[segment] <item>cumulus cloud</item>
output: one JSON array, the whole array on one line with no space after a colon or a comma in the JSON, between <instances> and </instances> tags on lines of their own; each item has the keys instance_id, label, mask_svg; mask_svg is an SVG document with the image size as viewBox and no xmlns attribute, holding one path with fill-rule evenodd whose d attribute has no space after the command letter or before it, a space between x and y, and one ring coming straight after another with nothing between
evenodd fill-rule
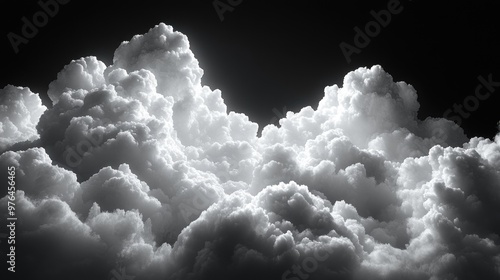
<instances>
[{"instance_id":1,"label":"cumulus cloud","mask_svg":"<svg viewBox=\"0 0 500 280\"><path fill-rule=\"evenodd\" d=\"M49 84L48 94L53 103L57 103L60 97L64 92L79 89L91 90L105 84L103 72L106 68L106 65L95 57L87 57L76 60L73 60L70 64L66 65L63 70L58 73L57 79Z\"/></svg>"},{"instance_id":2,"label":"cumulus cloud","mask_svg":"<svg viewBox=\"0 0 500 280\"><path fill-rule=\"evenodd\" d=\"M54 105L48 109L41 105L40 98L27 88L8 86L1 93L0 167L5 171L9 165L16 168L19 259L21 274L51 279L111 279L118 274L143 279L408 279L494 279L500 276L500 133L493 139L467 138L460 127L448 120L436 118L417 119L419 107L416 90L410 84L396 81L378 65L354 70L346 75L342 85L326 86L323 98L315 108L308 106L297 112L289 112L277 125L264 126L261 137L257 136L258 126L244 114L228 111L220 91L201 84L202 72L185 35L164 24L159 24L147 32L122 43L115 52L112 65L106 65L93 56L70 61L49 86L48 94ZM0 208L7 209L7 195L0 199ZM18 143L25 143L20 148L8 150Z\"/></svg>"},{"instance_id":3,"label":"cumulus cloud","mask_svg":"<svg viewBox=\"0 0 500 280\"><path fill-rule=\"evenodd\" d=\"M40 98L28 88L24 87L17 87L10 85L6 86L0 90L0 151L4 151L16 143L36 140L39 136L37 132L36 127L40 117L47 108L43 106Z\"/></svg>"}]
</instances>

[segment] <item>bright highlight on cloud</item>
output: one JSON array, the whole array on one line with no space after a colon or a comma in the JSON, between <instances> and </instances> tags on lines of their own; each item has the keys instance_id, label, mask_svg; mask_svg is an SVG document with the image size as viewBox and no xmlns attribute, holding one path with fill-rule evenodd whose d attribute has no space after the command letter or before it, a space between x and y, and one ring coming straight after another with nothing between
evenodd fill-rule
<instances>
[{"instance_id":1,"label":"bright highlight on cloud","mask_svg":"<svg viewBox=\"0 0 500 280\"><path fill-rule=\"evenodd\" d=\"M16 87L9 85L0 90L0 151L3 151L7 148L18 142L27 141L32 141L38 139L38 134L36 130L36 125L38 122L40 117L46 109L46 107L42 105L41 99L28 88Z\"/></svg>"},{"instance_id":2,"label":"bright highlight on cloud","mask_svg":"<svg viewBox=\"0 0 500 280\"><path fill-rule=\"evenodd\" d=\"M267 125L257 137L258 126L242 113L228 112L220 91L201 85L203 72L190 49L187 37L163 23L119 45L110 67L93 56L74 60L63 69L48 88L53 107L46 110L37 95L26 88L7 86L2 90L0 102L0 169L16 166L18 241L25 248L17 254L18 262L40 278L111 279L110 270L121 268L136 279L492 279L500 277L500 135L494 139L468 138L452 121L434 118L419 120L416 89L403 82L396 82L379 66L358 69L346 75L342 86L328 86L316 109L307 107L280 120L280 126ZM32 140L31 148L11 150L14 144ZM0 199L0 209L7 209L7 198Z\"/></svg>"}]
</instances>

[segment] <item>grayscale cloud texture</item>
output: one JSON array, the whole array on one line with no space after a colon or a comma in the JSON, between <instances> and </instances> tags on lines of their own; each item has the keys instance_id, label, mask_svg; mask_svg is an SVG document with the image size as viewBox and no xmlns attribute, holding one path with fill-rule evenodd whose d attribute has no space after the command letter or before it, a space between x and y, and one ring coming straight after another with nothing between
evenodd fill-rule
<instances>
[{"instance_id":1,"label":"grayscale cloud texture","mask_svg":"<svg viewBox=\"0 0 500 280\"><path fill-rule=\"evenodd\" d=\"M404 82L397 82L379 66L356 69L346 75L341 86L327 86L319 104L286 115L278 124L265 126L259 138L258 127L244 113L228 112L220 91L202 85L203 72L190 48L187 37L166 24L159 24L144 34L122 43L115 52L112 65L106 65L93 56L70 61L50 85L48 94L54 105L49 109L43 106L38 96L27 88L6 86L0 96L0 170L16 166L18 241L25 248L17 254L18 262L41 279L111 279L110 271L120 266L137 279L304 279L363 279L500 279L500 133L494 139L468 138L454 122L439 118L417 119L418 104L416 89ZM7 209L7 196L0 199L0 209Z\"/></svg>"}]
</instances>

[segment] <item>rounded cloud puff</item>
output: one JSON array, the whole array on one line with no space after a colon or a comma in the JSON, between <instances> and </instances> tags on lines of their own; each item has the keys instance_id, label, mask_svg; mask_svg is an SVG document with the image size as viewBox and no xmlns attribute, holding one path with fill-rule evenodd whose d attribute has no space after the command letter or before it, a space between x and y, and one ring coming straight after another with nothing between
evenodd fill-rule
<instances>
[{"instance_id":1,"label":"rounded cloud puff","mask_svg":"<svg viewBox=\"0 0 500 280\"><path fill-rule=\"evenodd\" d=\"M31 92L29 88L17 87L11 85L7 85L2 89L0 89L0 151L4 151L15 143L26 141L33 141L39 138L36 126L41 116L47 108L43 106L38 94Z\"/></svg>"},{"instance_id":2,"label":"rounded cloud puff","mask_svg":"<svg viewBox=\"0 0 500 280\"><path fill-rule=\"evenodd\" d=\"M49 84L48 95L54 104L58 102L60 97L64 92L78 89L91 90L104 84L103 71L106 69L106 65L95 57L82 58L77 60L73 60L70 64L66 65L62 71L57 74L57 79Z\"/></svg>"},{"instance_id":3,"label":"rounded cloud puff","mask_svg":"<svg viewBox=\"0 0 500 280\"><path fill-rule=\"evenodd\" d=\"M164 95L173 96L176 101L181 99L190 94L193 86L200 86L203 70L198 66L198 62L195 58L189 47L189 42L187 37L180 32L174 31L172 27L161 23L150 30L147 34L134 36L130 41L126 41L121 44L115 52L113 60L113 65L106 71L112 71L112 69L121 68L130 72L142 69L150 70L158 80L158 84L157 91Z\"/></svg>"},{"instance_id":4,"label":"rounded cloud puff","mask_svg":"<svg viewBox=\"0 0 500 280\"><path fill-rule=\"evenodd\" d=\"M397 82L379 66L358 69L347 74L341 86L328 86L316 109L307 106L298 112L290 112L277 125L267 125L257 137L258 126L242 113L228 112L221 92L200 84L203 72L190 49L187 37L170 26L159 24L143 35L137 35L117 48L112 65L108 66L94 57L81 58L68 64L50 85L48 93L54 104L48 111L29 89L6 86L1 94L0 167L5 171L9 165L16 168L19 255L21 264L31 269L18 272L23 276L56 279L344 279L500 279L500 133L495 139L467 138L459 127L449 120L432 118L419 120L416 90L409 84ZM7 209L6 189L1 191L0 208Z\"/></svg>"}]
</instances>

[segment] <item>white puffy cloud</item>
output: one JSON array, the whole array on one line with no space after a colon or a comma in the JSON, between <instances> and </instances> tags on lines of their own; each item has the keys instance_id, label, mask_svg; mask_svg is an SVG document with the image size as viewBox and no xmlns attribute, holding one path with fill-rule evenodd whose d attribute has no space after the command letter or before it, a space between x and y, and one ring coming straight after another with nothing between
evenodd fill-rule
<instances>
[{"instance_id":1,"label":"white puffy cloud","mask_svg":"<svg viewBox=\"0 0 500 280\"><path fill-rule=\"evenodd\" d=\"M172 26L161 24L150 30L147 34L134 36L130 41L123 42L117 49L114 54L113 65L109 67L107 71L112 71L119 68L130 72L143 69L151 71L158 80L158 84L157 91L164 95L173 96L176 101L180 100L193 94L193 87L200 87L201 79L204 71L199 67L198 62L189 48L189 42L187 37L178 31L174 31Z\"/></svg>"},{"instance_id":2,"label":"white puffy cloud","mask_svg":"<svg viewBox=\"0 0 500 280\"><path fill-rule=\"evenodd\" d=\"M36 127L40 117L47 108L43 106L38 94L33 93L29 88L21 87L16 87L11 85L7 85L2 89L0 89L0 151L4 151L15 143L26 141L33 141L39 138Z\"/></svg>"},{"instance_id":3,"label":"white puffy cloud","mask_svg":"<svg viewBox=\"0 0 500 280\"><path fill-rule=\"evenodd\" d=\"M494 279L500 277L500 135L494 139L467 138L461 129L451 121L435 118L419 120L416 90L409 84L397 82L379 66L358 69L347 74L341 86L328 86L317 108L306 107L281 119L279 126L267 125L257 137L258 126L242 113L228 112L220 91L201 84L203 72L190 49L187 37L166 24L159 24L144 35L135 36L116 50L112 65L107 66L95 57L80 58L67 65L50 85L48 93L54 104L47 111L36 95L25 88L5 87L0 104L2 123L0 167L14 166L16 170L19 256L23 264L33 269L19 273L32 277L58 279L109 279L127 275L142 279L409 279ZM2 196L0 206L6 210L8 196Z\"/></svg>"},{"instance_id":4,"label":"white puffy cloud","mask_svg":"<svg viewBox=\"0 0 500 280\"><path fill-rule=\"evenodd\" d=\"M35 199L58 198L70 204L74 204L79 188L76 175L72 172L63 168L54 165L50 157L43 148L33 148L25 151L15 152L9 151L0 155L0 164L3 169L7 170L8 166L13 166L17 169L15 179L19 189L21 189L31 197Z\"/></svg>"},{"instance_id":5,"label":"white puffy cloud","mask_svg":"<svg viewBox=\"0 0 500 280\"><path fill-rule=\"evenodd\" d=\"M78 89L91 90L104 84L104 80L103 73L106 68L106 65L93 56L71 61L71 63L65 66L63 70L57 74L57 79L49 84L48 95L54 104L58 102L61 96L64 92Z\"/></svg>"}]
</instances>

